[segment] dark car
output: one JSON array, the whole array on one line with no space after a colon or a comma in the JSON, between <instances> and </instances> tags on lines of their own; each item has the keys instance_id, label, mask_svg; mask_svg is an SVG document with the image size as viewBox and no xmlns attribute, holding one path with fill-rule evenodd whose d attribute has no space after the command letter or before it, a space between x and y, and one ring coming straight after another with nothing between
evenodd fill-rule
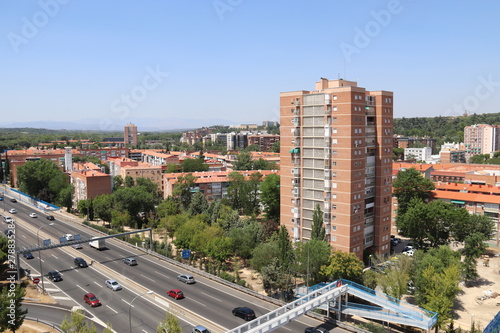
<instances>
[{"instance_id":1,"label":"dark car","mask_svg":"<svg viewBox=\"0 0 500 333\"><path fill-rule=\"evenodd\" d=\"M0 196L0 201L3 201L4 199L4 197L2 196Z\"/></svg>"},{"instance_id":2,"label":"dark car","mask_svg":"<svg viewBox=\"0 0 500 333\"><path fill-rule=\"evenodd\" d=\"M17 201L17 200L13 198L10 200L12 203L16 203Z\"/></svg>"},{"instance_id":3,"label":"dark car","mask_svg":"<svg viewBox=\"0 0 500 333\"><path fill-rule=\"evenodd\" d=\"M51 215L50 215L46 216L47 221L48 220L52 220L51 221L55 220L55 217Z\"/></svg>"},{"instance_id":4,"label":"dark car","mask_svg":"<svg viewBox=\"0 0 500 333\"><path fill-rule=\"evenodd\" d=\"M90 293L86 293L84 296L84 300L85 302L93 307L100 306L101 304L101 302L99 300L94 294Z\"/></svg>"},{"instance_id":5,"label":"dark car","mask_svg":"<svg viewBox=\"0 0 500 333\"><path fill-rule=\"evenodd\" d=\"M50 280L54 282L62 281L63 279L59 272L55 271L49 271L48 274L49 281Z\"/></svg>"},{"instance_id":6,"label":"dark car","mask_svg":"<svg viewBox=\"0 0 500 333\"><path fill-rule=\"evenodd\" d=\"M247 307L237 307L232 310L232 314L245 320L248 321L252 320L256 318L255 312L251 309Z\"/></svg>"},{"instance_id":7,"label":"dark car","mask_svg":"<svg viewBox=\"0 0 500 333\"><path fill-rule=\"evenodd\" d=\"M176 299L180 299L184 298L184 295L182 291L178 289L175 289L167 291L167 294L171 297L175 298Z\"/></svg>"},{"instance_id":8,"label":"dark car","mask_svg":"<svg viewBox=\"0 0 500 333\"><path fill-rule=\"evenodd\" d=\"M321 327L314 328L316 327L307 327L304 332L307 333L328 333L330 332L326 329Z\"/></svg>"},{"instance_id":9,"label":"dark car","mask_svg":"<svg viewBox=\"0 0 500 333\"><path fill-rule=\"evenodd\" d=\"M81 268L85 268L88 267L88 266L86 262L83 258L79 257L76 257L74 260L75 265Z\"/></svg>"},{"instance_id":10,"label":"dark car","mask_svg":"<svg viewBox=\"0 0 500 333\"><path fill-rule=\"evenodd\" d=\"M6 229L5 228L4 233L6 236L14 235L14 231L11 229Z\"/></svg>"},{"instance_id":11,"label":"dark car","mask_svg":"<svg viewBox=\"0 0 500 333\"><path fill-rule=\"evenodd\" d=\"M23 254L23 257L26 259L33 259L34 257L32 253L31 252L27 252Z\"/></svg>"},{"instance_id":12,"label":"dark car","mask_svg":"<svg viewBox=\"0 0 500 333\"><path fill-rule=\"evenodd\" d=\"M134 266L137 265L137 261L133 258L125 258L124 257L123 262L126 264L130 266Z\"/></svg>"}]
</instances>

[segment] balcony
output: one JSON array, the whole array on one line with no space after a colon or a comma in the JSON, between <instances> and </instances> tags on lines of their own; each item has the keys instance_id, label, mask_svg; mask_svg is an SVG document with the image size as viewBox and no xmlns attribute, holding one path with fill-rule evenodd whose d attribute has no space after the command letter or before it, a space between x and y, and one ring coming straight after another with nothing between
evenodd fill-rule
<instances>
[{"instance_id":1,"label":"balcony","mask_svg":"<svg viewBox=\"0 0 500 333\"><path fill-rule=\"evenodd\" d=\"M295 169L291 169L291 173L296 177L299 177L300 175L300 169L298 168L293 168Z\"/></svg>"}]
</instances>

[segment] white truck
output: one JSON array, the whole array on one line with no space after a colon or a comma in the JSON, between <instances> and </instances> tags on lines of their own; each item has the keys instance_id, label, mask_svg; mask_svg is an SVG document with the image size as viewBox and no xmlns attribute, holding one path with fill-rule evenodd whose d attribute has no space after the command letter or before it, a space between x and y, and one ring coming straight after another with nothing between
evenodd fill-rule
<instances>
[{"instance_id":1,"label":"white truck","mask_svg":"<svg viewBox=\"0 0 500 333\"><path fill-rule=\"evenodd\" d=\"M89 245L94 248L98 250L102 250L102 249L106 248L105 239L100 239L96 240L93 240L89 242ZM96 238L100 238L98 237L93 237L92 239Z\"/></svg>"}]
</instances>

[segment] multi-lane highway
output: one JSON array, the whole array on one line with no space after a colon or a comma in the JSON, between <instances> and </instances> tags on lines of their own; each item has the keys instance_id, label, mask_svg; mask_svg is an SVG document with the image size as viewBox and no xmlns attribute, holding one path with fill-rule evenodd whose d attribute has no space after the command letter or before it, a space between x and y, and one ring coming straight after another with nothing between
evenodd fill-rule
<instances>
[{"instance_id":1,"label":"multi-lane highway","mask_svg":"<svg viewBox=\"0 0 500 333\"><path fill-rule=\"evenodd\" d=\"M64 281L53 283L44 277L45 288L61 303L68 305L79 305L102 322L109 322L116 332L129 332L129 309L133 332L156 332L156 327L165 317L167 311L175 313L181 321L184 332L191 332L191 328L199 324L206 326L214 332L222 332L243 324L243 320L232 315L231 310L238 306L248 306L255 310L257 317L278 307L255 297L193 273L198 283L187 285L175 278L186 271L157 258L148 255L114 239L106 239L107 250L98 251L85 244L78 250L69 246L65 247L41 251L44 275L50 270L56 270L62 273ZM52 243L59 243L59 238L68 233L79 234L84 238L90 238L99 234L80 224L60 219L56 214L56 221L48 221L45 214L30 206L19 202L11 203L7 196L5 202L0 204L0 210L7 210L1 214L16 218L16 246L23 248L37 245L37 231L40 239L51 239ZM280 328L275 332L303 332L306 327L319 325L322 323L307 316ZM21 257L21 267L31 269L32 276L39 274L39 261L38 253L33 253L36 258L28 260ZM88 292L94 293L103 302L101 307L92 308L83 302L83 295ZM109 278L115 279L123 286L123 290L114 292L104 286L104 281ZM165 291L176 288L183 290L186 298L177 300L168 297ZM78 256L94 263L87 268L76 268L73 259ZM126 266L121 259L135 256L138 266ZM9 208L15 208L18 214L8 214ZM33 219L28 216L35 211L39 216ZM154 294L143 294L151 289Z\"/></svg>"}]
</instances>

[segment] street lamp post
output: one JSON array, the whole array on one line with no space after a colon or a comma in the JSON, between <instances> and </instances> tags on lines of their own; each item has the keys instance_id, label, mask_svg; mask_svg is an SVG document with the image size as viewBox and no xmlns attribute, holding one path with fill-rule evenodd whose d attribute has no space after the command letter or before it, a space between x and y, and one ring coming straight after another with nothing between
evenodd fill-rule
<instances>
[{"instance_id":1,"label":"street lamp post","mask_svg":"<svg viewBox=\"0 0 500 333\"><path fill-rule=\"evenodd\" d=\"M40 273L42 285L42 289L45 293L43 274L42 269L41 252L40 250L39 235L39 231L46 226L50 226L54 225L54 223L50 223L48 224L42 225L37 231L37 244L39 249L38 252L39 257Z\"/></svg>"},{"instance_id":2,"label":"street lamp post","mask_svg":"<svg viewBox=\"0 0 500 333\"><path fill-rule=\"evenodd\" d=\"M131 311L132 303L138 298L143 296L147 294L152 294L154 291L151 290L139 295L138 295L133 299L132 300L129 305L129 332L132 333L131 315Z\"/></svg>"}]
</instances>

